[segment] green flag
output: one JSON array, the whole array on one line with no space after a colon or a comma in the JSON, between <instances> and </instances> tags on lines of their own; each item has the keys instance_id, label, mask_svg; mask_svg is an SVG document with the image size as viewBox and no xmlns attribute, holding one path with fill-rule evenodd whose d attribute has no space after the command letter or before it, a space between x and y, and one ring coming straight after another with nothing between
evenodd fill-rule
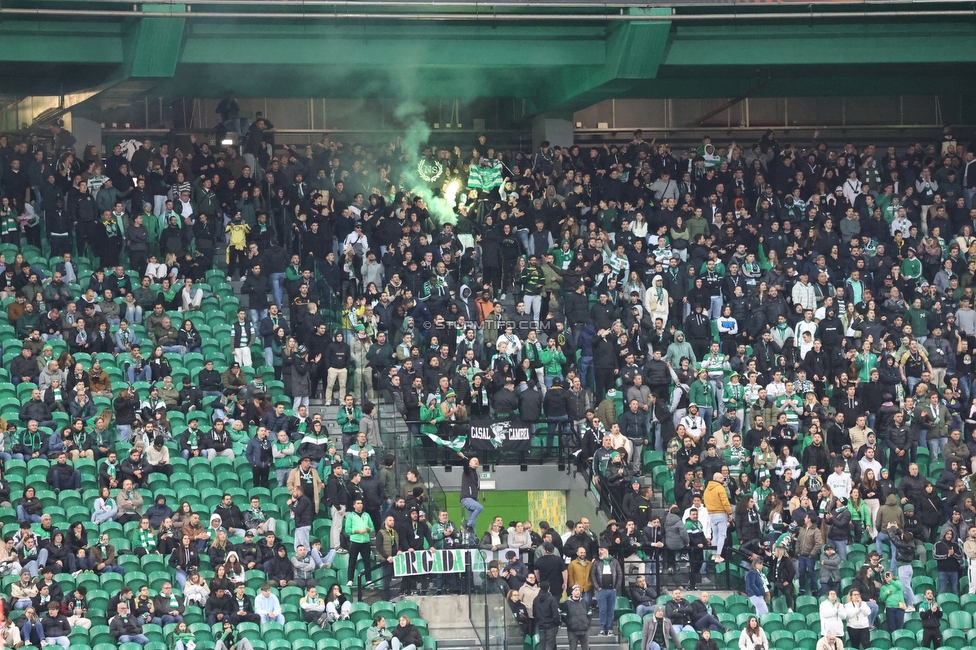
<instances>
[{"instance_id":1,"label":"green flag","mask_svg":"<svg viewBox=\"0 0 976 650\"><path fill-rule=\"evenodd\" d=\"M484 167L472 165L469 171L469 176L467 185L469 189L474 189L490 191L502 185L503 181L500 168L496 167Z\"/></svg>"},{"instance_id":2,"label":"green flag","mask_svg":"<svg viewBox=\"0 0 976 650\"><path fill-rule=\"evenodd\" d=\"M467 435L458 436L452 440L446 440L436 436L438 435L427 433L428 438L436 444L452 450L452 451L459 452L463 449L467 441Z\"/></svg>"}]
</instances>

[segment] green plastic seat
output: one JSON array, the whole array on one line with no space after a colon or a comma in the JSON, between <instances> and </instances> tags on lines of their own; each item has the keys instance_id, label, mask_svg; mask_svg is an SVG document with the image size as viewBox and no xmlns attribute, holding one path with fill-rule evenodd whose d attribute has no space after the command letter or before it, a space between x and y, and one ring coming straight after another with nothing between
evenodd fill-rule
<instances>
[{"instance_id":1,"label":"green plastic seat","mask_svg":"<svg viewBox=\"0 0 976 650\"><path fill-rule=\"evenodd\" d=\"M958 630L969 630L974 628L972 613L961 610L950 612L948 616L949 627ZM940 598L947 595L954 595L952 594L940 594Z\"/></svg>"},{"instance_id":2,"label":"green plastic seat","mask_svg":"<svg viewBox=\"0 0 976 650\"><path fill-rule=\"evenodd\" d=\"M337 621L332 624L332 632L335 638L341 643L343 648L347 648L349 640L357 639L355 625L350 621Z\"/></svg>"},{"instance_id":3,"label":"green plastic seat","mask_svg":"<svg viewBox=\"0 0 976 650\"><path fill-rule=\"evenodd\" d=\"M915 633L910 630L904 629L896 630L891 636L892 646L899 648L902 650L913 650L917 645Z\"/></svg>"},{"instance_id":4,"label":"green plastic seat","mask_svg":"<svg viewBox=\"0 0 976 650\"><path fill-rule=\"evenodd\" d=\"M952 648L955 650L960 650L967 645L966 637L964 631L953 629L949 629L947 630L943 630L942 634L944 647Z\"/></svg>"}]
</instances>

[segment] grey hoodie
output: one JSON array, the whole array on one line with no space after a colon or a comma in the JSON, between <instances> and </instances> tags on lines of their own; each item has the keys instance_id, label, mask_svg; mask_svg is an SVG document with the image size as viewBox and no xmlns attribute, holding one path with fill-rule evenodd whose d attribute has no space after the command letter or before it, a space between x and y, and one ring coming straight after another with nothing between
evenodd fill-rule
<instances>
[{"instance_id":1,"label":"grey hoodie","mask_svg":"<svg viewBox=\"0 0 976 650\"><path fill-rule=\"evenodd\" d=\"M683 521L679 515L674 513L669 512L665 518L664 529L664 539L667 548L671 550L678 550L688 545L689 541L688 533Z\"/></svg>"}]
</instances>

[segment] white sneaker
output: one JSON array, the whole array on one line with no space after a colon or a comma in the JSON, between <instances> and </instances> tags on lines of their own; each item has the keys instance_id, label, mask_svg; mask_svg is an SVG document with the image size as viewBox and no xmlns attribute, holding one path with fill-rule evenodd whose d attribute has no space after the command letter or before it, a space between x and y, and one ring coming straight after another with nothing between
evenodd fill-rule
<instances>
[{"instance_id":1,"label":"white sneaker","mask_svg":"<svg viewBox=\"0 0 976 650\"><path fill-rule=\"evenodd\" d=\"M916 610L917 609L913 606L909 605L908 607L907 605L904 611L907 612L915 612Z\"/></svg>"},{"instance_id":2,"label":"white sneaker","mask_svg":"<svg viewBox=\"0 0 976 650\"><path fill-rule=\"evenodd\" d=\"M242 275L240 278L240 281L243 282L246 280L246 276Z\"/></svg>"},{"instance_id":3,"label":"white sneaker","mask_svg":"<svg viewBox=\"0 0 976 650\"><path fill-rule=\"evenodd\" d=\"M504 300L506 299L506 295L507 294L503 293L499 295L499 300Z\"/></svg>"},{"instance_id":4,"label":"white sneaker","mask_svg":"<svg viewBox=\"0 0 976 650\"><path fill-rule=\"evenodd\" d=\"M229 275L226 276L226 281L229 282L233 281L232 280L232 277Z\"/></svg>"},{"instance_id":5,"label":"white sneaker","mask_svg":"<svg viewBox=\"0 0 976 650\"><path fill-rule=\"evenodd\" d=\"M347 587L351 587L353 586L353 582L350 580L351 581L347 581L346 585Z\"/></svg>"}]
</instances>

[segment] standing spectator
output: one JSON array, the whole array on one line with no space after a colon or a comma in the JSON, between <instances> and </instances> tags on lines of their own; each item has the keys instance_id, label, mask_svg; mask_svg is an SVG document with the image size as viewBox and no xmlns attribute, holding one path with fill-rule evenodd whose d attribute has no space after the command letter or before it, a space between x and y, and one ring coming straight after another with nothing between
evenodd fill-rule
<instances>
[{"instance_id":1,"label":"standing spectator","mask_svg":"<svg viewBox=\"0 0 976 650\"><path fill-rule=\"evenodd\" d=\"M248 441L245 451L245 456L252 468L253 487L270 488L269 478L271 466L274 461L272 452L272 448L269 438L269 431L263 426L259 426L256 431L255 437Z\"/></svg>"},{"instance_id":2,"label":"standing spectator","mask_svg":"<svg viewBox=\"0 0 976 650\"><path fill-rule=\"evenodd\" d=\"M533 604L533 615L535 619L540 637L540 650L556 650L556 638L560 624L559 604L557 599L550 591L550 584L544 580L540 585L540 592Z\"/></svg>"},{"instance_id":3,"label":"standing spectator","mask_svg":"<svg viewBox=\"0 0 976 650\"><path fill-rule=\"evenodd\" d=\"M819 588L815 569L823 544L823 537L820 529L814 522L815 514L807 514L804 519L804 525L799 531L796 544L796 549L798 558L799 594L803 595L806 593L815 594Z\"/></svg>"},{"instance_id":4,"label":"standing spectator","mask_svg":"<svg viewBox=\"0 0 976 650\"><path fill-rule=\"evenodd\" d=\"M574 584L571 588L569 597L563 605L566 614L565 618L569 645L569 650L576 650L579 646L584 650L588 650L588 638L591 621L587 602L582 599L582 591L580 585Z\"/></svg>"},{"instance_id":5,"label":"standing spectator","mask_svg":"<svg viewBox=\"0 0 976 650\"><path fill-rule=\"evenodd\" d=\"M706 487L704 492L703 499L705 507L708 512L709 521L712 534L712 545L715 549L711 559L716 562L724 562L722 555L728 529L733 513L725 484L726 479L721 472L716 472Z\"/></svg>"},{"instance_id":6,"label":"standing spectator","mask_svg":"<svg viewBox=\"0 0 976 650\"><path fill-rule=\"evenodd\" d=\"M856 589L851 589L848 595L849 602L844 605L844 619L846 619L849 644L854 650L864 650L871 646L870 639L871 623L870 619L871 611L868 605L862 598L860 592Z\"/></svg>"},{"instance_id":7,"label":"standing spectator","mask_svg":"<svg viewBox=\"0 0 976 650\"><path fill-rule=\"evenodd\" d=\"M746 594L750 601L753 605L757 615L762 616L768 613L768 602L770 598L770 594L768 582L766 577L763 573L764 564L763 559L760 557L753 560L750 571L745 574L745 586Z\"/></svg>"},{"instance_id":8,"label":"standing spectator","mask_svg":"<svg viewBox=\"0 0 976 650\"><path fill-rule=\"evenodd\" d=\"M923 632L920 647L935 649L943 646L943 638L941 632L941 623L943 616L943 612L935 598L931 589L926 589L923 599L919 604L919 616L922 622L922 630ZM947 593L941 590L940 586L940 593Z\"/></svg>"},{"instance_id":9,"label":"standing spectator","mask_svg":"<svg viewBox=\"0 0 976 650\"><path fill-rule=\"evenodd\" d=\"M904 615L908 606L905 601L903 588L901 583L890 571L884 573L884 583L880 590L879 601L885 608L885 617L887 629L890 634L904 627Z\"/></svg>"},{"instance_id":10,"label":"standing spectator","mask_svg":"<svg viewBox=\"0 0 976 650\"><path fill-rule=\"evenodd\" d=\"M959 588L959 579L963 558L963 553L956 538L953 528L945 528L941 538L935 545L933 551L933 558L937 561L938 581L938 589L941 594L958 594Z\"/></svg>"},{"instance_id":11,"label":"standing spectator","mask_svg":"<svg viewBox=\"0 0 976 650\"><path fill-rule=\"evenodd\" d=\"M294 547L303 546L310 549L310 534L312 522L314 515L314 507L312 501L305 494L303 490L300 486L291 486L291 498L286 501L295 524Z\"/></svg>"},{"instance_id":12,"label":"standing spectator","mask_svg":"<svg viewBox=\"0 0 976 650\"><path fill-rule=\"evenodd\" d=\"M480 477L478 470L480 463L477 457L466 458L462 452L458 454L468 461L462 474L460 502L467 515L466 523L472 532L476 531L477 518L485 508L479 503Z\"/></svg>"},{"instance_id":13,"label":"standing spectator","mask_svg":"<svg viewBox=\"0 0 976 650\"><path fill-rule=\"evenodd\" d=\"M843 637L844 631L845 608L838 598L836 591L830 590L825 600L820 603L819 607L820 629L821 635L828 636Z\"/></svg>"},{"instance_id":14,"label":"standing spectator","mask_svg":"<svg viewBox=\"0 0 976 650\"><path fill-rule=\"evenodd\" d=\"M345 514L344 521L344 532L349 536L349 558L347 578L347 586L352 587L355 573L357 560L362 557L364 565L364 574L369 581L371 574L371 556L369 540L373 529L373 524L369 514L364 511L362 499L355 499L352 504L353 511Z\"/></svg>"},{"instance_id":15,"label":"standing spectator","mask_svg":"<svg viewBox=\"0 0 976 650\"><path fill-rule=\"evenodd\" d=\"M609 550L605 545L601 545L598 551L598 558L593 563L591 570L591 580L596 594L600 617L600 636L610 636L612 632L617 593L621 590L623 574L619 562L614 558L609 557Z\"/></svg>"},{"instance_id":16,"label":"standing spectator","mask_svg":"<svg viewBox=\"0 0 976 650\"><path fill-rule=\"evenodd\" d=\"M841 582L840 566L842 561L840 555L836 553L832 543L827 543L823 547L820 557L820 596L832 591L840 591L840 580Z\"/></svg>"}]
</instances>

